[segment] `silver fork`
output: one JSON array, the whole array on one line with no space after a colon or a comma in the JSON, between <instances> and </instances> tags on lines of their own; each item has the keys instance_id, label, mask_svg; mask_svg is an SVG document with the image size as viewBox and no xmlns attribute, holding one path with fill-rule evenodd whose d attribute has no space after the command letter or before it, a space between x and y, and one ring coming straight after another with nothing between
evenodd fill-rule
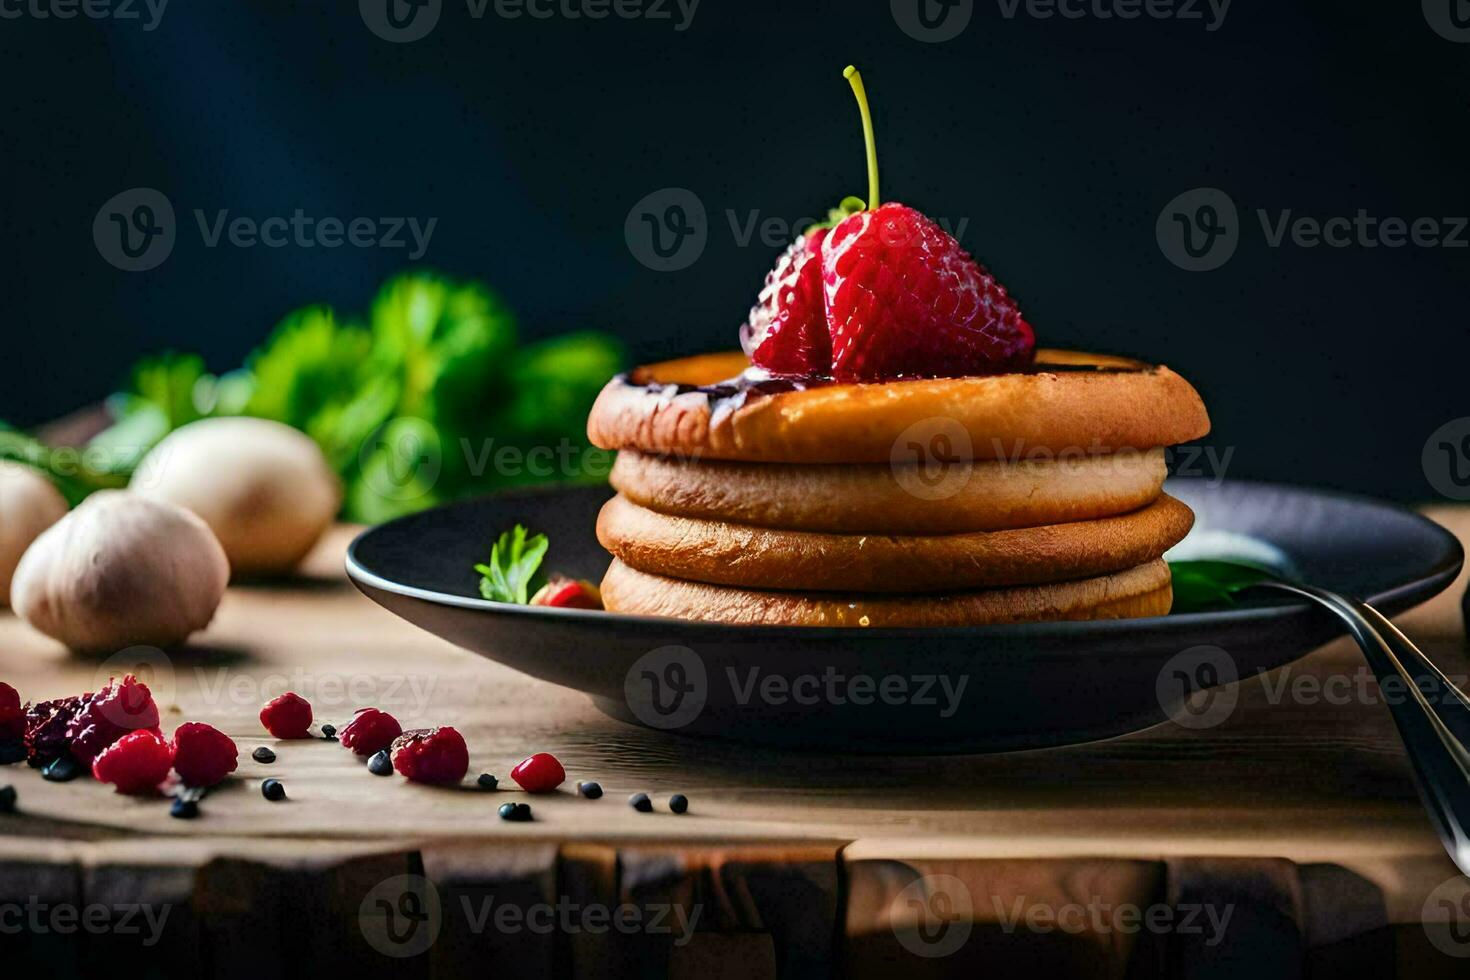
<instances>
[{"instance_id":1,"label":"silver fork","mask_svg":"<svg viewBox=\"0 0 1470 980\"><path fill-rule=\"evenodd\" d=\"M1381 690L1396 678L1407 688L1407 697L1385 696L1414 771L1417 789L1446 850L1462 874L1470 876L1470 740L1470 699L1421 651L1384 616L1366 602L1308 585L1268 578L1253 585L1303 596L1325 607L1345 623L1376 676Z\"/></svg>"}]
</instances>

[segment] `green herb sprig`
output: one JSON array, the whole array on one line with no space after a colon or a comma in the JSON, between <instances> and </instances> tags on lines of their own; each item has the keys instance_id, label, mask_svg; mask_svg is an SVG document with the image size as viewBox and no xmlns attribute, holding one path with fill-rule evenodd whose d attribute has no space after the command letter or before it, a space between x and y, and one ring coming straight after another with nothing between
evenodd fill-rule
<instances>
[{"instance_id":1,"label":"green herb sprig","mask_svg":"<svg viewBox=\"0 0 1470 980\"><path fill-rule=\"evenodd\" d=\"M488 563L474 565L475 570L482 576L479 586L482 597L489 600L526 605L532 592L531 585L550 545L546 534L531 535L523 525L517 524L512 530L502 533L492 548Z\"/></svg>"}]
</instances>

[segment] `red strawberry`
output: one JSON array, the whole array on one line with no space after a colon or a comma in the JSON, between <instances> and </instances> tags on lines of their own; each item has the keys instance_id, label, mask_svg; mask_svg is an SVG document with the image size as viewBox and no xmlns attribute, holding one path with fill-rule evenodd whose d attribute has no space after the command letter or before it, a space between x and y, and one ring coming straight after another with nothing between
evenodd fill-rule
<instances>
[{"instance_id":1,"label":"red strawberry","mask_svg":"<svg viewBox=\"0 0 1470 980\"><path fill-rule=\"evenodd\" d=\"M530 600L530 605L537 606L586 609L603 609L600 589L589 580L576 580L563 576L552 575L549 580Z\"/></svg>"},{"instance_id":2,"label":"red strawberry","mask_svg":"<svg viewBox=\"0 0 1470 980\"><path fill-rule=\"evenodd\" d=\"M943 229L914 209L890 201L873 211L852 215L833 229L823 248L822 273L832 348L832 376L841 382L876 381L901 377L949 377L999 373L1026 368L1034 358L1035 336L1008 292Z\"/></svg>"},{"instance_id":3,"label":"red strawberry","mask_svg":"<svg viewBox=\"0 0 1470 980\"><path fill-rule=\"evenodd\" d=\"M830 370L831 346L824 306L822 283L822 251L829 229L819 227L801 236L783 253L770 273L746 324L741 329L741 343L754 365L772 373L806 376L826 375Z\"/></svg>"}]
</instances>

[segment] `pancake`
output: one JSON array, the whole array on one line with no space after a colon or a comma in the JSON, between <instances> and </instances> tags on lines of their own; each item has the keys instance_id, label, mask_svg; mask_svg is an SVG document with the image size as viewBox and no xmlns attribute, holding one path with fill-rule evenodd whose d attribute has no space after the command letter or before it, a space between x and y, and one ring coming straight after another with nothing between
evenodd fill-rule
<instances>
[{"instance_id":1,"label":"pancake","mask_svg":"<svg viewBox=\"0 0 1470 980\"><path fill-rule=\"evenodd\" d=\"M1163 494L1153 503L1133 513L1083 521L1007 530L929 536L845 535L754 527L735 523L669 516L641 507L618 495L607 503L599 515L597 534L602 545L628 567L652 574L699 582L758 589L875 593L935 593L1083 579L1142 565L1157 558L1184 537L1193 523L1193 511L1173 498Z\"/></svg>"},{"instance_id":2,"label":"pancake","mask_svg":"<svg viewBox=\"0 0 1470 980\"><path fill-rule=\"evenodd\" d=\"M1034 454L1096 454L1173 445L1206 435L1210 425L1203 403L1189 383L1166 367L1108 356L1042 349L1035 370L993 376L902 380L871 384L836 384L796 380L740 378L747 365L742 353L714 354L646 366L611 380L596 401L588 421L589 440L603 449L630 449L685 458L797 463L881 463L903 461L1034 458Z\"/></svg>"},{"instance_id":3,"label":"pancake","mask_svg":"<svg viewBox=\"0 0 1470 980\"><path fill-rule=\"evenodd\" d=\"M1166 473L1163 449L1070 459L1010 462L986 461L922 464L766 464L713 460L695 462L625 450L619 454L610 476L613 487L634 504L667 515L766 527L838 533L939 534L1000 530L1086 520L1134 511L1158 499Z\"/></svg>"},{"instance_id":4,"label":"pancake","mask_svg":"<svg viewBox=\"0 0 1470 980\"><path fill-rule=\"evenodd\" d=\"M1173 598L1168 567L1161 559L1114 574L1071 582L929 596L890 596L832 595L740 589L678 580L640 572L614 559L601 585L605 606L612 612L748 625L790 625L844 627L932 627L1161 616L1168 612Z\"/></svg>"}]
</instances>

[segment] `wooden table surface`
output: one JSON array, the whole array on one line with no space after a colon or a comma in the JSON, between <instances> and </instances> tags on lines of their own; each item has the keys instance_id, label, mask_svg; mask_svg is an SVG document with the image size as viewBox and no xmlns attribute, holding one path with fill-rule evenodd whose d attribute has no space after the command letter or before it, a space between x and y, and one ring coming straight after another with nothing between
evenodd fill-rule
<instances>
[{"instance_id":1,"label":"wooden table surface","mask_svg":"<svg viewBox=\"0 0 1470 980\"><path fill-rule=\"evenodd\" d=\"M653 956L672 972L708 972L737 960L743 975L845 967L851 972L993 963L1019 952L1066 975L1122 976L1146 959L1160 975L1185 975L1220 954L1174 935L1157 948L1107 929L1050 945L994 926L1001 897L1084 894L1143 904L1201 894L1264 913L1237 919L1231 948L1283 949L1301 971L1326 965L1451 971L1420 923L1432 892L1458 879L1419 804L1393 724L1355 648L1342 640L1267 678L1242 681L1235 713L1218 727L1195 731L1169 724L1119 739L1068 748L987 756L924 758L800 754L704 742L639 729L604 718L583 695L529 679L420 632L358 595L340 571L350 528L337 529L313 555L301 579L281 586L232 587L212 627L182 652L131 651L105 660L73 657L8 614L0 614L0 677L34 700L93 690L110 676L140 664L164 712L164 730L187 720L209 721L241 745L239 777L206 798L198 821L170 820L166 802L121 797L91 779L52 785L22 764L0 772L19 791L20 813L0 820L0 898L40 887L76 902L117 893L180 905L189 916L170 956L213 976L236 968L217 948L234 926L263 917L290 933L289 918L341 905L340 936L309 955L368 952L353 927L360 898L386 876L417 873L447 892L493 881L503 894L601 896L608 904L677 895L707 910L697 942L619 951L608 936L535 937L529 946L447 925L429 954L408 960L369 959L371 970L457 975L456 961L495 948L531 972L635 972ZM534 822L504 823L495 808L520 792L430 788L373 776L342 746L324 741L274 743L257 723L260 703L287 689L311 699L319 720L343 724L360 705L383 706L409 727L456 725L471 745L471 771L501 776L531 751L554 752L569 771L563 793L533 798ZM963 951L939 961L915 957L895 937L893 897L918 878L944 874L967 883L978 928ZM1461 609L1464 577L1449 592L1398 620L1452 677L1470 674ZM1429 514L1470 539L1470 509L1437 508ZM271 805L257 790L266 775L285 782L290 802ZM570 790L579 778L601 781L606 797L588 802ZM657 813L637 814L624 800L638 789L654 795ZM689 795L690 813L672 816L663 804L673 791ZM267 767L248 758L255 746L273 745L280 760ZM273 895L273 912L243 897Z\"/></svg>"}]
</instances>

